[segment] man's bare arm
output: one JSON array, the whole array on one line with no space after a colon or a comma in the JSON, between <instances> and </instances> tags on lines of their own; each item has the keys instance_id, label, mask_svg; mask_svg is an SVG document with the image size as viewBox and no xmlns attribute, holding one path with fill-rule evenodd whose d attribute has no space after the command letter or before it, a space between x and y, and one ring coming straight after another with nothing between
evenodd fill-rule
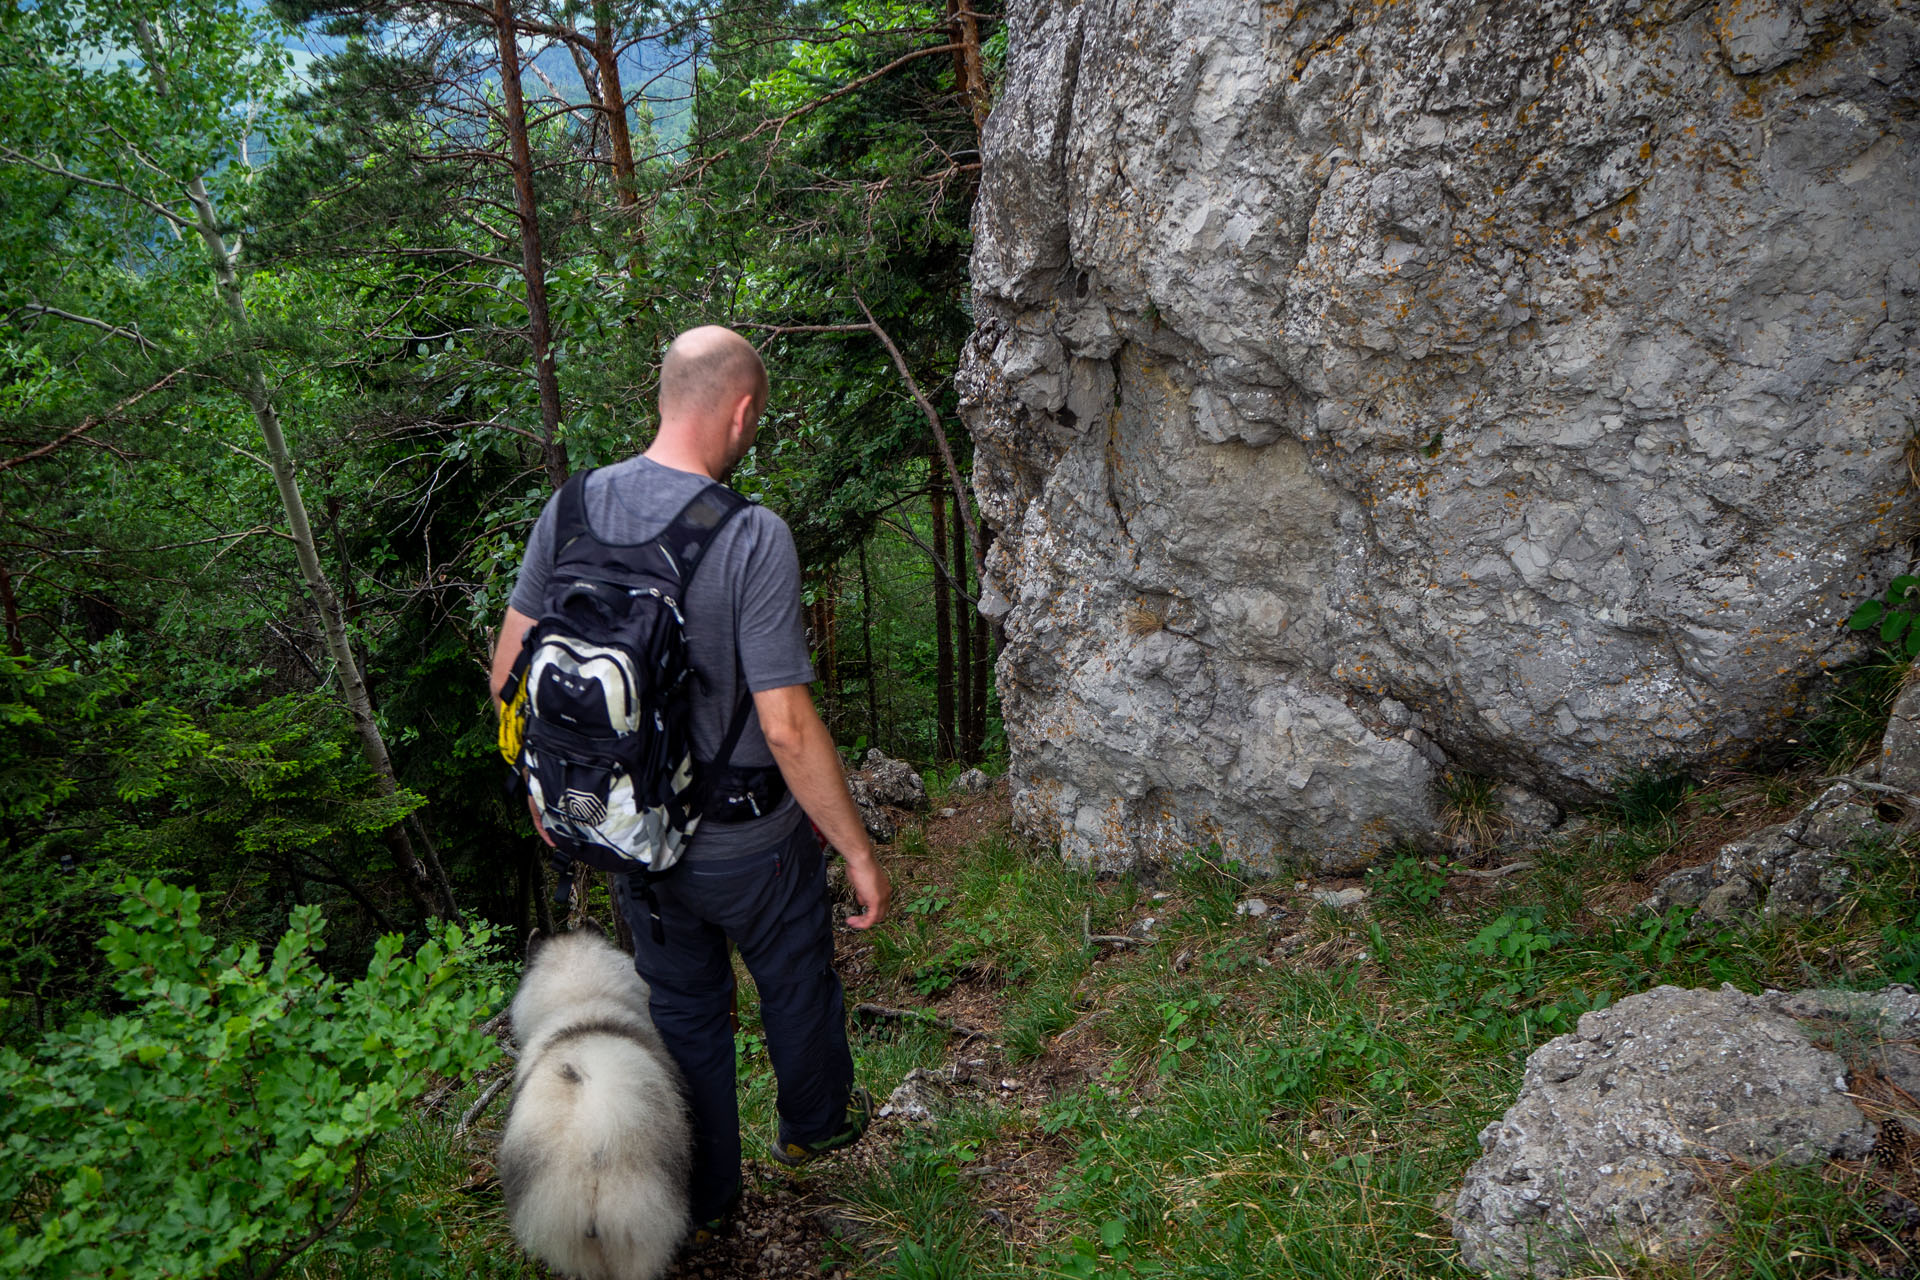
<instances>
[{"instance_id":1,"label":"man's bare arm","mask_svg":"<svg viewBox=\"0 0 1920 1280\"><path fill-rule=\"evenodd\" d=\"M806 813L846 859L848 880L864 912L848 918L847 923L857 929L871 928L887 916L891 890L888 877L875 858L871 842L847 788L838 753L816 711L808 687L796 684L753 694L763 733L787 784Z\"/></svg>"},{"instance_id":2,"label":"man's bare arm","mask_svg":"<svg viewBox=\"0 0 1920 1280\"><path fill-rule=\"evenodd\" d=\"M496 703L500 701L501 692L514 662L520 653L526 632L534 625L536 620L509 606L506 611L492 658L490 673L490 690Z\"/></svg>"}]
</instances>

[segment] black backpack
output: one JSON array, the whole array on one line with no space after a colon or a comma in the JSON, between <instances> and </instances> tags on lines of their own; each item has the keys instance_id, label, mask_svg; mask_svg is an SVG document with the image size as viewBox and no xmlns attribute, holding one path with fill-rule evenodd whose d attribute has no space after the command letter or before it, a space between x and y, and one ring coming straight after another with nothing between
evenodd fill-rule
<instances>
[{"instance_id":1,"label":"black backpack","mask_svg":"<svg viewBox=\"0 0 1920 1280\"><path fill-rule=\"evenodd\" d=\"M585 516L585 470L572 476L557 494L554 533L556 557L540 614L529 630L503 693L502 749L521 774L553 842L562 902L568 896L573 863L624 874L652 905L652 880L672 869L704 816L730 822L769 812L786 792L777 769L734 770L729 763L752 708L745 684L715 761L694 761L689 722L693 682L702 678L690 661L685 634L685 595L704 553L728 521L749 503L723 484L711 484L687 503L658 537L634 544L605 544L594 535ZM653 914L655 939L661 934L657 910Z\"/></svg>"}]
</instances>

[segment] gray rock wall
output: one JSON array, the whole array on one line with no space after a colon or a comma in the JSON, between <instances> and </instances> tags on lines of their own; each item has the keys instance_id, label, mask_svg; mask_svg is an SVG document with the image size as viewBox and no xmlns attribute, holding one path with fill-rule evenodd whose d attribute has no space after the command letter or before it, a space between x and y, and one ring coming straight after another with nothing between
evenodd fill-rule
<instances>
[{"instance_id":1,"label":"gray rock wall","mask_svg":"<svg viewBox=\"0 0 1920 1280\"><path fill-rule=\"evenodd\" d=\"M1076 857L1114 867L1211 840L1256 865L1306 853L1330 868L1355 865L1382 843L1431 831L1435 772L1453 766L1502 777L1564 802L1591 798L1635 764L1719 760L1774 732L1845 642L1835 622L1893 571L1907 506L1904 450L1915 431L1920 229L1920 14L1909 0L1534 0L1528 3L1179 0L1012 5L1006 84L988 125L973 267L979 325L961 372L962 409L977 444L976 485L996 541L984 606L1006 629L1001 680L1019 821Z\"/></svg>"}]
</instances>

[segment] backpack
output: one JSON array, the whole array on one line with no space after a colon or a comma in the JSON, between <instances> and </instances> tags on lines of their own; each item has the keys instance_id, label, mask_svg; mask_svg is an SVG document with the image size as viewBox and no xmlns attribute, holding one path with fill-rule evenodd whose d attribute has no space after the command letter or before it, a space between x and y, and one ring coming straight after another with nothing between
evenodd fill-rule
<instances>
[{"instance_id":1,"label":"backpack","mask_svg":"<svg viewBox=\"0 0 1920 1280\"><path fill-rule=\"evenodd\" d=\"M769 812L786 791L777 769L738 770L729 763L753 705L744 686L715 761L694 761L689 724L693 683L703 679L690 661L685 632L685 597L703 554L729 520L749 503L728 487L712 483L687 503L658 537L634 544L608 544L595 537L585 515L585 470L568 479L557 495L554 534L556 557L540 613L529 630L503 691L500 750L524 781L553 844L562 904L570 895L573 863L628 875L652 908L652 882L673 868L704 816L733 820ZM656 908L652 911L655 940L662 934Z\"/></svg>"}]
</instances>

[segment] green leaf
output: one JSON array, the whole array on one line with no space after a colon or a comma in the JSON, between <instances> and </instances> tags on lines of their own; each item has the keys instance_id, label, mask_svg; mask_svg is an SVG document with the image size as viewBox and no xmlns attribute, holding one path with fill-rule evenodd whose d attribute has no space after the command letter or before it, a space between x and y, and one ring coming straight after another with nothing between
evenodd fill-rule
<instances>
[{"instance_id":1,"label":"green leaf","mask_svg":"<svg viewBox=\"0 0 1920 1280\"><path fill-rule=\"evenodd\" d=\"M1124 1241L1126 1234L1126 1224L1124 1220L1118 1219L1113 1219L1102 1224L1099 1232L1102 1243L1108 1250L1114 1249Z\"/></svg>"},{"instance_id":2,"label":"green leaf","mask_svg":"<svg viewBox=\"0 0 1920 1280\"><path fill-rule=\"evenodd\" d=\"M1864 631L1877 624L1886 611L1886 605L1878 599L1870 599L1860 604L1849 618L1847 624L1851 630Z\"/></svg>"},{"instance_id":3,"label":"green leaf","mask_svg":"<svg viewBox=\"0 0 1920 1280\"><path fill-rule=\"evenodd\" d=\"M1888 613L1881 625L1879 634L1882 640L1890 644L1897 641L1912 620L1912 615L1904 611L1893 611Z\"/></svg>"}]
</instances>

